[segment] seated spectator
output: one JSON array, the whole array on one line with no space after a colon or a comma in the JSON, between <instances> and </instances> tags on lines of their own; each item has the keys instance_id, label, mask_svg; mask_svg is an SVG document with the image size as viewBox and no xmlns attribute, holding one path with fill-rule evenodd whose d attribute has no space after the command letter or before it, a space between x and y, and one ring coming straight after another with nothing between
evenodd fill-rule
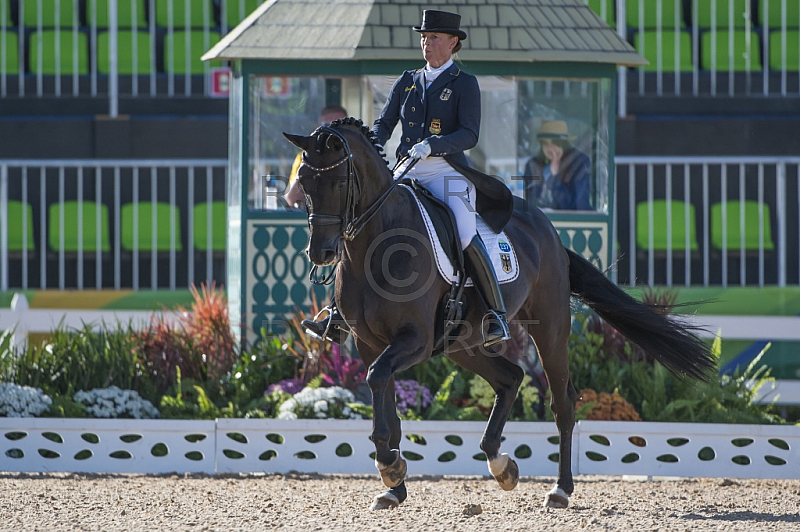
<instances>
[{"instance_id":1,"label":"seated spectator","mask_svg":"<svg viewBox=\"0 0 800 532\"><path fill-rule=\"evenodd\" d=\"M537 135L541 150L526 163L524 174L529 181L526 185L526 199L540 208L563 210L594 210L590 203L591 191L591 162L589 157L571 144L575 137L570 136L566 122L561 120L544 121Z\"/></svg>"}]
</instances>

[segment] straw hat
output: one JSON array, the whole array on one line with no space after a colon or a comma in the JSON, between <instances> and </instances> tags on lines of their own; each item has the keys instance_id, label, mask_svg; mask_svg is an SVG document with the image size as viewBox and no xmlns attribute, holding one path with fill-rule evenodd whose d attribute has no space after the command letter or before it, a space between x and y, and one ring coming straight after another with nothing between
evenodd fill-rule
<instances>
[{"instance_id":1,"label":"straw hat","mask_svg":"<svg viewBox=\"0 0 800 532\"><path fill-rule=\"evenodd\" d=\"M567 123L562 120L552 120L543 122L537 135L537 139L555 139L571 141L577 138L569 135Z\"/></svg>"}]
</instances>

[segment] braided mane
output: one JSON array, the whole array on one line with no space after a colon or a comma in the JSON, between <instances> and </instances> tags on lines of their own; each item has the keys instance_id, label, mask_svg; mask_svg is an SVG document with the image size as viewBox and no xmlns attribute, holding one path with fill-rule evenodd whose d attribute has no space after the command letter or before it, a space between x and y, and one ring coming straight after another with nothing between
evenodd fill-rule
<instances>
[{"instance_id":1,"label":"braided mane","mask_svg":"<svg viewBox=\"0 0 800 532\"><path fill-rule=\"evenodd\" d=\"M353 126L370 142L387 166L389 165L384 149L384 148L377 137L370 128L364 125L362 120L352 117L347 117L334 120L334 121L329 124L330 127L345 126Z\"/></svg>"}]
</instances>

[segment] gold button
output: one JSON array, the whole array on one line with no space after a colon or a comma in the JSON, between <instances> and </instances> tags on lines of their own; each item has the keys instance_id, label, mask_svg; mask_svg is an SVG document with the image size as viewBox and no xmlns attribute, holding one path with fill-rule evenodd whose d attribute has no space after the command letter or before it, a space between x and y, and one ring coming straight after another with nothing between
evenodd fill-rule
<instances>
[{"instance_id":1,"label":"gold button","mask_svg":"<svg viewBox=\"0 0 800 532\"><path fill-rule=\"evenodd\" d=\"M413 122L409 122L408 124L411 128L412 126L413 128L414 124Z\"/></svg>"},{"instance_id":2,"label":"gold button","mask_svg":"<svg viewBox=\"0 0 800 532\"><path fill-rule=\"evenodd\" d=\"M410 142L410 138L407 137L405 140L407 141L405 142Z\"/></svg>"},{"instance_id":3,"label":"gold button","mask_svg":"<svg viewBox=\"0 0 800 532\"><path fill-rule=\"evenodd\" d=\"M415 107L412 106L412 112L415 112Z\"/></svg>"}]
</instances>

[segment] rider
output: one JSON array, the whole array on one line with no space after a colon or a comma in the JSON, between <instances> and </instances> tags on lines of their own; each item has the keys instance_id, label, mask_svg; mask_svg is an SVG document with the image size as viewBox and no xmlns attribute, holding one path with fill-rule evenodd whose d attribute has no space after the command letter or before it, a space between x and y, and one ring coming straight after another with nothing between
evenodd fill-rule
<instances>
[{"instance_id":1,"label":"rider","mask_svg":"<svg viewBox=\"0 0 800 532\"><path fill-rule=\"evenodd\" d=\"M498 233L509 219L512 206L510 190L499 180L471 170L464 151L477 145L480 126L480 89L476 78L462 71L453 61L452 55L460 50L467 34L460 29L460 14L424 9L422 26L412 28L421 35L421 47L426 66L415 71L406 71L395 82L380 116L374 123L373 131L383 145L387 141L397 123L401 121L402 135L397 153L398 158L408 155L408 159L394 171L398 178L413 160L418 160L406 175L417 181L450 207L454 214L468 272L489 308L484 320L488 326L484 338L484 345L488 346L510 339L503 299L490 257L476 230L476 205L489 226ZM331 321L339 334L345 326L335 306L326 320L304 322L308 331L321 336Z\"/></svg>"}]
</instances>

